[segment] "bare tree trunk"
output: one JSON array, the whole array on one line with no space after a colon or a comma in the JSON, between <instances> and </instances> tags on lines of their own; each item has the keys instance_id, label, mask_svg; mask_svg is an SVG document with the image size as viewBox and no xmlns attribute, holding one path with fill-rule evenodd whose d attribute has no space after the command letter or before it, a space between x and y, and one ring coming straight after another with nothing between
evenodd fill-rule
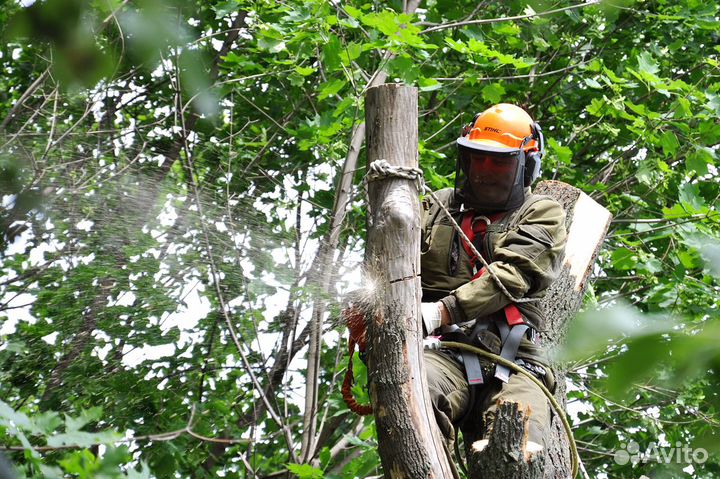
<instances>
[{"instance_id":1,"label":"bare tree trunk","mask_svg":"<svg viewBox=\"0 0 720 479\"><path fill-rule=\"evenodd\" d=\"M368 374L371 399L374 406L380 456L386 478L451 478L452 470L443 451L443 440L435 422L423 372L422 333L419 318L419 307L421 298L420 273L420 213L417 189L411 180L390 177L369 183L368 234L365 260L369 279L375 286L372 297L376 305L367 326L368 342ZM385 158L392 166L417 167L417 89L407 86L388 84L369 89L366 96L366 114L368 163Z\"/></svg>"}]
</instances>

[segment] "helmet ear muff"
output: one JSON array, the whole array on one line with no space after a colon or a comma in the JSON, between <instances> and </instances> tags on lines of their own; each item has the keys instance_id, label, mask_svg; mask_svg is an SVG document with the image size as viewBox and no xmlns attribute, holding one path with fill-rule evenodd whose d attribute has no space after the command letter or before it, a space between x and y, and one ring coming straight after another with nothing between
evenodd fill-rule
<instances>
[{"instance_id":1,"label":"helmet ear muff","mask_svg":"<svg viewBox=\"0 0 720 479\"><path fill-rule=\"evenodd\" d=\"M470 133L476 122L479 117L480 117L481 113L476 113L474 117L473 118L472 122L464 126L462 131L461 133L461 137L465 137L466 136Z\"/></svg>"},{"instance_id":2,"label":"helmet ear muff","mask_svg":"<svg viewBox=\"0 0 720 479\"><path fill-rule=\"evenodd\" d=\"M536 140L538 144L538 149L527 153L525 159L524 182L524 186L529 186L541 175L541 161L545 152L544 143L544 139L541 128L536 122L531 125L532 135L532 139Z\"/></svg>"}]
</instances>

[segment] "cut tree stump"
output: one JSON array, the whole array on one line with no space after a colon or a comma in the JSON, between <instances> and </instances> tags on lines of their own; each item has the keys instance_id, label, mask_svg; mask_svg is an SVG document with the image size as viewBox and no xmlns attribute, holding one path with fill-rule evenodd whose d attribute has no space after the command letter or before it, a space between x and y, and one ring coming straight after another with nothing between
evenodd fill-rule
<instances>
[{"instance_id":1,"label":"cut tree stump","mask_svg":"<svg viewBox=\"0 0 720 479\"><path fill-rule=\"evenodd\" d=\"M471 445L468 451L468 473L471 478L501 478L526 479L543 477L546 455L528 451L526 447L528 420L528 411L521 411L518 404L513 402L503 402L498 408L491 428L493 432L486 444L479 450Z\"/></svg>"}]
</instances>

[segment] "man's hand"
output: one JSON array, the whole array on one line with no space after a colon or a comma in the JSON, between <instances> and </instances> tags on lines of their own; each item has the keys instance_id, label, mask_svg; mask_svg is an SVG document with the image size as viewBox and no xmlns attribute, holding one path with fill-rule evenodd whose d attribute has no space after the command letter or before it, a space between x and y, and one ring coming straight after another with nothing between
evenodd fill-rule
<instances>
[{"instance_id":1,"label":"man's hand","mask_svg":"<svg viewBox=\"0 0 720 479\"><path fill-rule=\"evenodd\" d=\"M436 336L428 336L423 339L423 345L424 349L437 350L441 349L441 344L440 337Z\"/></svg>"},{"instance_id":2,"label":"man's hand","mask_svg":"<svg viewBox=\"0 0 720 479\"><path fill-rule=\"evenodd\" d=\"M427 334L431 334L433 331L441 326L450 324L450 315L445 305L441 302L423 302L421 305L421 312L423 321Z\"/></svg>"}]
</instances>

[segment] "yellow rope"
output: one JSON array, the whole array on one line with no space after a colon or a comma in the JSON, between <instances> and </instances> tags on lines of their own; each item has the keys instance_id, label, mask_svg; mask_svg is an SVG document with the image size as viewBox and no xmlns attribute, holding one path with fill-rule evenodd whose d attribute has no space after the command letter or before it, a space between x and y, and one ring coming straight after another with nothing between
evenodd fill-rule
<instances>
[{"instance_id":1,"label":"yellow rope","mask_svg":"<svg viewBox=\"0 0 720 479\"><path fill-rule=\"evenodd\" d=\"M463 343L447 341L441 341L441 347L465 350L479 355L491 360L496 363L501 364L511 369L517 373L523 374L539 387L548 399L552 407L560 418L563 425L570 444L571 453L572 473L571 477L576 478L578 471L579 457L577 448L571 428L564 412L550 391L546 388L544 384L528 371L513 362L502 357L479 348Z\"/></svg>"}]
</instances>

